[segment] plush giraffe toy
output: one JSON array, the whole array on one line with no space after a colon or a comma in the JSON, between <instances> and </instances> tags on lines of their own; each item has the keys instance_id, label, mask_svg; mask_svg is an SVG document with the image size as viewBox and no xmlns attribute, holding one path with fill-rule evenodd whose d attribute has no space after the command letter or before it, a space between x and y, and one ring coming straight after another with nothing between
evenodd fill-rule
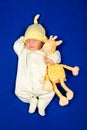
<instances>
[{"instance_id":1,"label":"plush giraffe toy","mask_svg":"<svg viewBox=\"0 0 87 130\"><path fill-rule=\"evenodd\" d=\"M47 90L47 91L51 91L52 89L54 89L55 92L58 96L59 97L59 103L61 106L64 106L68 104L70 99L71 100L73 98L73 95L74 95L73 91L68 88L65 84L64 81L66 81L66 74L65 74L65 70L64 69L67 69L73 72L72 73L74 76L77 76L79 72L79 67L78 66L72 67L63 64L54 64L54 65L50 65L49 63L47 68L47 73L45 78L46 85L44 87L45 90ZM57 36L55 36L53 37L53 36L50 36L50 38L49 39L46 39L44 46L43 46L43 49L47 56L50 56L53 53L55 52L56 49L56 46L60 45L62 43L62 40L59 40L59 41L55 41L56 38L57 38ZM55 84L60 83L63 88L66 91L66 96L63 96L62 93L58 90L57 85ZM49 84L49 80L51 81L52 84L52 86L50 87L50 85L47 85L47 82L48 82L48 84ZM53 88L50 88L53 87Z\"/></svg>"}]
</instances>

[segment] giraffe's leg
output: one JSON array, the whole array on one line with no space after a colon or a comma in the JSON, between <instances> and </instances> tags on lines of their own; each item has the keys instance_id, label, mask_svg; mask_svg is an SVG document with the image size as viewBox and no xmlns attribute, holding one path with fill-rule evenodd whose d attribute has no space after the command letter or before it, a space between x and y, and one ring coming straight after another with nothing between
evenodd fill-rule
<instances>
[{"instance_id":1,"label":"giraffe's leg","mask_svg":"<svg viewBox=\"0 0 87 130\"><path fill-rule=\"evenodd\" d=\"M59 98L59 104L62 106L64 106L68 104L69 102L67 98L61 94L61 93L58 89L56 84L54 82L53 84L53 88L55 92Z\"/></svg>"},{"instance_id":2,"label":"giraffe's leg","mask_svg":"<svg viewBox=\"0 0 87 130\"><path fill-rule=\"evenodd\" d=\"M43 89L47 91L52 91L53 89L53 87L48 75L47 74L44 82L44 84Z\"/></svg>"},{"instance_id":3,"label":"giraffe's leg","mask_svg":"<svg viewBox=\"0 0 87 130\"><path fill-rule=\"evenodd\" d=\"M73 91L68 88L65 84L63 80L60 80L61 85L64 89L66 92L66 96L68 100L71 100L72 99L74 95Z\"/></svg>"},{"instance_id":4,"label":"giraffe's leg","mask_svg":"<svg viewBox=\"0 0 87 130\"><path fill-rule=\"evenodd\" d=\"M43 89L47 91L52 91L53 89L52 82L51 84L50 80L46 80L44 84Z\"/></svg>"}]
</instances>

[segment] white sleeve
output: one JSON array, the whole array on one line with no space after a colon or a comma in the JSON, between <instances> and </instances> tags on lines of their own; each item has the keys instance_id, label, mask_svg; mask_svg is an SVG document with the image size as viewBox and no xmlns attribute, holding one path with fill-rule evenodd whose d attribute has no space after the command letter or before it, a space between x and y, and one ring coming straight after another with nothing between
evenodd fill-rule
<instances>
[{"instance_id":1,"label":"white sleeve","mask_svg":"<svg viewBox=\"0 0 87 130\"><path fill-rule=\"evenodd\" d=\"M25 47L24 43L22 39L24 38L22 37L21 37L14 43L13 48L14 50L18 56L22 53L25 48Z\"/></svg>"},{"instance_id":2,"label":"white sleeve","mask_svg":"<svg viewBox=\"0 0 87 130\"><path fill-rule=\"evenodd\" d=\"M60 63L61 61L61 56L59 51L54 51L56 52L51 55L47 57L51 59L56 63Z\"/></svg>"}]
</instances>

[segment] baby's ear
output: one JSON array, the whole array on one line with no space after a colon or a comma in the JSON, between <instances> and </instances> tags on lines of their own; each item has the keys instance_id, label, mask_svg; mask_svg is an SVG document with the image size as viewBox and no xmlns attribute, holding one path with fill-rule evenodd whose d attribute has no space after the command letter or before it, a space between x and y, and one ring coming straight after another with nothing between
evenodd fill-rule
<instances>
[{"instance_id":1,"label":"baby's ear","mask_svg":"<svg viewBox=\"0 0 87 130\"><path fill-rule=\"evenodd\" d=\"M56 45L58 46L59 45L64 41L60 40L58 41L56 41Z\"/></svg>"}]
</instances>

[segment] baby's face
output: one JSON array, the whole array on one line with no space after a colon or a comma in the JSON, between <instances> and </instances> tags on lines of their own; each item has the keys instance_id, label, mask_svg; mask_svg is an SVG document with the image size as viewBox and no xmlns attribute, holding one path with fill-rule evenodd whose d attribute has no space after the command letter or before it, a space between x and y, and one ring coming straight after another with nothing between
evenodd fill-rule
<instances>
[{"instance_id":1,"label":"baby's face","mask_svg":"<svg viewBox=\"0 0 87 130\"><path fill-rule=\"evenodd\" d=\"M27 48L28 49L32 51L41 49L43 44L40 40L32 39L27 39L25 42L25 44Z\"/></svg>"}]
</instances>

